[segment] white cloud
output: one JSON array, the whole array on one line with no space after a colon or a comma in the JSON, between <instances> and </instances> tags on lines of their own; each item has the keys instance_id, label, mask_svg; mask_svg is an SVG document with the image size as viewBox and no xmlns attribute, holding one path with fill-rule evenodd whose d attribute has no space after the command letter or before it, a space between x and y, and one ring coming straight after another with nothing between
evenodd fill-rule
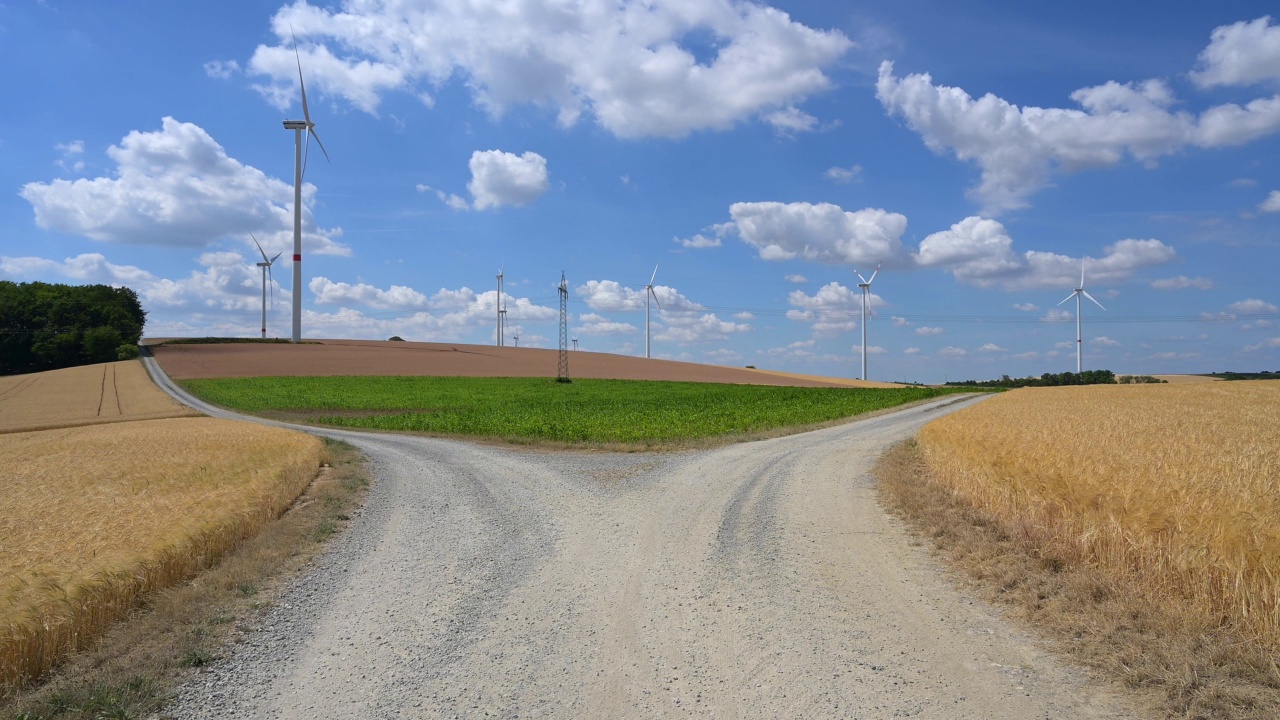
<instances>
[{"instance_id":1,"label":"white cloud","mask_svg":"<svg viewBox=\"0 0 1280 720\"><path fill-rule=\"evenodd\" d=\"M1047 311L1045 316L1041 318L1042 321L1055 323L1073 321L1075 317L1074 313L1064 309L1056 308L1052 308Z\"/></svg>"},{"instance_id":2,"label":"white cloud","mask_svg":"<svg viewBox=\"0 0 1280 720\"><path fill-rule=\"evenodd\" d=\"M891 319L892 325L895 327L903 327L910 326L912 323L905 318L897 316L892 316Z\"/></svg>"},{"instance_id":3,"label":"white cloud","mask_svg":"<svg viewBox=\"0 0 1280 720\"><path fill-rule=\"evenodd\" d=\"M424 184L416 184L415 189L421 193L431 192L435 194L439 200L447 206L455 210L468 210L471 206L465 199L455 194L447 193Z\"/></svg>"},{"instance_id":4,"label":"white cloud","mask_svg":"<svg viewBox=\"0 0 1280 720\"><path fill-rule=\"evenodd\" d=\"M1265 16L1251 21L1242 21L1216 28L1212 33L1210 44L1199 54L1199 68L1191 73L1192 80L1199 86L1208 87L1223 85L1244 85L1280 79L1280 26L1271 25L1271 18Z\"/></svg>"},{"instance_id":5,"label":"white cloud","mask_svg":"<svg viewBox=\"0 0 1280 720\"><path fill-rule=\"evenodd\" d=\"M1234 179L1227 184L1230 186L1240 188L1253 187L1257 185L1257 181L1251 178L1242 178L1244 177Z\"/></svg>"},{"instance_id":6,"label":"white cloud","mask_svg":"<svg viewBox=\"0 0 1280 720\"><path fill-rule=\"evenodd\" d=\"M1124 239L1105 247L1103 257L1078 259L1050 252L1030 251L1021 254L1014 252L1012 239L1002 224L995 220L971 216L954 225L948 230L934 233L926 237L913 257L919 266L945 268L959 280L982 287L1000 286L1008 290L1076 286L1083 260L1089 282L1112 283L1128 279L1136 270L1169 262L1176 256L1174 249L1155 239Z\"/></svg>"},{"instance_id":7,"label":"white cloud","mask_svg":"<svg viewBox=\"0 0 1280 720\"><path fill-rule=\"evenodd\" d=\"M873 345L867 347L866 352L867 356L885 354L889 351L882 347ZM861 353L861 346L853 347L853 352L859 356Z\"/></svg>"},{"instance_id":8,"label":"white cloud","mask_svg":"<svg viewBox=\"0 0 1280 720\"><path fill-rule=\"evenodd\" d=\"M699 315L695 313L669 312L664 310L661 317L666 327L654 335L655 340L685 344L718 341L727 339L730 335L745 333L751 330L750 325L720 320L715 314L707 313Z\"/></svg>"},{"instance_id":9,"label":"white cloud","mask_svg":"<svg viewBox=\"0 0 1280 720\"><path fill-rule=\"evenodd\" d=\"M904 350L904 354L909 355L914 355L920 352L919 348L913 347L909 347Z\"/></svg>"},{"instance_id":10,"label":"white cloud","mask_svg":"<svg viewBox=\"0 0 1280 720\"><path fill-rule=\"evenodd\" d=\"M1006 348L1001 347L994 343L986 343L976 350L979 352L1007 352Z\"/></svg>"},{"instance_id":11,"label":"white cloud","mask_svg":"<svg viewBox=\"0 0 1280 720\"><path fill-rule=\"evenodd\" d=\"M1174 290L1192 288L1203 290L1213 289L1214 285L1211 279L1202 277L1192 278L1180 275L1175 277L1155 280L1151 284L1151 288L1162 290Z\"/></svg>"},{"instance_id":12,"label":"white cloud","mask_svg":"<svg viewBox=\"0 0 1280 720\"><path fill-rule=\"evenodd\" d=\"M1012 356L1014 359L1023 360L1030 360L1039 358L1039 353L1035 351L1027 351L1029 352L1019 353Z\"/></svg>"},{"instance_id":13,"label":"white cloud","mask_svg":"<svg viewBox=\"0 0 1280 720\"><path fill-rule=\"evenodd\" d=\"M600 315L592 313L588 313L580 316L578 320L580 324L572 331L577 334L589 336L598 336L635 333L640 329L635 326L625 323L612 321Z\"/></svg>"},{"instance_id":14,"label":"white cloud","mask_svg":"<svg viewBox=\"0 0 1280 720\"><path fill-rule=\"evenodd\" d=\"M692 238L684 239L677 237L672 240L685 248L696 249L713 248L722 246L722 240L718 237L707 237L701 234L696 234Z\"/></svg>"},{"instance_id":15,"label":"white cloud","mask_svg":"<svg viewBox=\"0 0 1280 720\"><path fill-rule=\"evenodd\" d=\"M734 313L733 318L739 320L747 321L755 319L755 315L748 311L743 311Z\"/></svg>"},{"instance_id":16,"label":"white cloud","mask_svg":"<svg viewBox=\"0 0 1280 720\"><path fill-rule=\"evenodd\" d=\"M1259 204L1258 209L1263 212L1280 212L1280 190L1273 190L1265 200Z\"/></svg>"},{"instance_id":17,"label":"white cloud","mask_svg":"<svg viewBox=\"0 0 1280 720\"><path fill-rule=\"evenodd\" d=\"M269 100L282 107L296 96L296 69L289 28L296 30L303 64L315 93L341 96L360 109L374 114L386 93L401 90L432 104L431 92L455 79L469 88L475 103L495 116L514 105L532 104L550 109L562 126L572 126L585 114L619 137L681 137L700 129L724 129L753 116L775 122L804 120L795 104L832 86L824 71L853 45L841 32L810 29L775 8L731 0L696 0L568 5L547 0L525 0L513 3L439 3L417 0L389 3L349 2L332 10L301 1L281 8L271 22L280 46L258 46L248 66L254 73L269 76L270 84L259 88Z\"/></svg>"},{"instance_id":18,"label":"white cloud","mask_svg":"<svg viewBox=\"0 0 1280 720\"><path fill-rule=\"evenodd\" d=\"M216 79L228 79L234 75L239 73L241 69L239 63L234 60L223 61L215 60L204 63L203 68L208 77Z\"/></svg>"},{"instance_id":19,"label":"white cloud","mask_svg":"<svg viewBox=\"0 0 1280 720\"><path fill-rule=\"evenodd\" d=\"M764 121L773 126L778 133L785 136L792 136L801 132L810 132L818 126L818 119L792 106L764 115Z\"/></svg>"},{"instance_id":20,"label":"white cloud","mask_svg":"<svg viewBox=\"0 0 1280 720\"><path fill-rule=\"evenodd\" d=\"M948 346L938 351L938 355L942 357L953 358L959 358L966 357L968 353L962 348Z\"/></svg>"},{"instance_id":21,"label":"white cloud","mask_svg":"<svg viewBox=\"0 0 1280 720\"><path fill-rule=\"evenodd\" d=\"M850 183L860 180L863 169L861 165L856 164L846 168L842 167L832 167L824 172L824 177L838 183Z\"/></svg>"},{"instance_id":22,"label":"white cloud","mask_svg":"<svg viewBox=\"0 0 1280 720\"><path fill-rule=\"evenodd\" d=\"M427 309L428 297L410 287L393 285L386 291L364 283L352 284L332 281L324 277L314 277L309 284L309 288L315 296L317 304L357 304L377 309Z\"/></svg>"},{"instance_id":23,"label":"white cloud","mask_svg":"<svg viewBox=\"0 0 1280 720\"><path fill-rule=\"evenodd\" d=\"M923 326L916 329L914 332L919 335L924 336L934 336L943 333L943 329L940 327L933 327Z\"/></svg>"},{"instance_id":24,"label":"white cloud","mask_svg":"<svg viewBox=\"0 0 1280 720\"><path fill-rule=\"evenodd\" d=\"M1249 299L1233 303L1227 306L1226 310L1231 313L1243 315L1263 314L1280 312L1280 308L1273 304L1259 299Z\"/></svg>"},{"instance_id":25,"label":"white cloud","mask_svg":"<svg viewBox=\"0 0 1280 720\"><path fill-rule=\"evenodd\" d=\"M1037 305L1030 303L1017 303L1010 306L1015 309L1024 312L1035 312L1040 309Z\"/></svg>"},{"instance_id":26,"label":"white cloud","mask_svg":"<svg viewBox=\"0 0 1280 720\"><path fill-rule=\"evenodd\" d=\"M1094 345L1104 347L1120 347L1121 343L1106 336L1099 336L1094 338L1090 342Z\"/></svg>"},{"instance_id":27,"label":"white cloud","mask_svg":"<svg viewBox=\"0 0 1280 720\"><path fill-rule=\"evenodd\" d=\"M1080 109L1019 107L990 93L976 99L960 88L934 84L929 73L895 77L893 63L886 61L880 67L876 95L889 114L901 116L935 154L952 153L958 160L975 162L982 170L981 182L969 194L985 205L985 215L1026 206L1026 198L1049 183L1054 172L1116 165L1129 156L1147 164L1190 146L1209 148L1244 144L1280 130L1280 96L1255 100L1244 105L1228 104L1211 107L1198 116L1174 108L1177 101L1161 79L1124 84L1113 81L1075 91L1071 96Z\"/></svg>"},{"instance_id":28,"label":"white cloud","mask_svg":"<svg viewBox=\"0 0 1280 720\"><path fill-rule=\"evenodd\" d=\"M60 159L56 162L57 166L71 172L81 172L85 167L85 163L83 159L84 149L84 144L82 140L76 140L71 142L55 144L55 148L61 155Z\"/></svg>"},{"instance_id":29,"label":"white cloud","mask_svg":"<svg viewBox=\"0 0 1280 720\"><path fill-rule=\"evenodd\" d=\"M186 247L200 247L225 237L237 237L252 247L247 233L254 232L266 247L282 250L291 246L293 222L293 186L232 159L201 127L165 117L160 132L130 132L119 145L108 148L107 155L118 165L112 177L27 183L19 194L33 206L39 227L106 242ZM337 242L342 230L316 227L309 211L317 189L304 183L303 243L308 253L349 256L350 248Z\"/></svg>"},{"instance_id":30,"label":"white cloud","mask_svg":"<svg viewBox=\"0 0 1280 720\"><path fill-rule=\"evenodd\" d=\"M591 309L598 311L636 311L644 309L646 294L644 288L637 290L625 287L616 281L608 280L599 281L592 280L575 288L575 292L584 300ZM659 304L650 308L654 311L660 310L689 312L702 310L702 306L684 296L676 290L667 286L654 285L654 293Z\"/></svg>"},{"instance_id":31,"label":"white cloud","mask_svg":"<svg viewBox=\"0 0 1280 720\"><path fill-rule=\"evenodd\" d=\"M807 283L808 279L804 275L796 274L790 274L783 277L786 281L791 283L800 284Z\"/></svg>"},{"instance_id":32,"label":"white cloud","mask_svg":"<svg viewBox=\"0 0 1280 720\"><path fill-rule=\"evenodd\" d=\"M498 150L474 151L469 162L472 179L468 185L468 189L474 199L474 208L480 210L508 205L522 206L531 203L545 193L548 187L548 176L545 158L537 153L527 151L520 156Z\"/></svg>"},{"instance_id":33,"label":"white cloud","mask_svg":"<svg viewBox=\"0 0 1280 720\"><path fill-rule=\"evenodd\" d=\"M826 337L849 331L857 327L858 320L861 316L861 293L835 282L831 282L821 288L811 296L800 290L791 291L788 296L788 302L795 309L788 311L786 316L793 321L811 323L816 336ZM884 307L887 302L872 292L868 299L868 308Z\"/></svg>"},{"instance_id":34,"label":"white cloud","mask_svg":"<svg viewBox=\"0 0 1280 720\"><path fill-rule=\"evenodd\" d=\"M760 257L767 260L784 260L796 257L831 264L858 264L869 266L902 256L901 237L907 226L906 216L872 208L850 212L830 203L738 202L730 206L733 227L743 241L757 249Z\"/></svg>"},{"instance_id":35,"label":"white cloud","mask_svg":"<svg viewBox=\"0 0 1280 720\"><path fill-rule=\"evenodd\" d=\"M1248 345L1243 348L1246 352L1251 352L1266 348L1280 348L1280 337L1273 337L1257 344Z\"/></svg>"}]
</instances>

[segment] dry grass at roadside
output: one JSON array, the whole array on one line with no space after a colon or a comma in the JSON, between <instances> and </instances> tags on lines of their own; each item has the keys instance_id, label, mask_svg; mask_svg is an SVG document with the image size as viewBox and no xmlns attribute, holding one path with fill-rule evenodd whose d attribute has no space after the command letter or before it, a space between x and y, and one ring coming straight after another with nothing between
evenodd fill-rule
<instances>
[{"instance_id":1,"label":"dry grass at roadside","mask_svg":"<svg viewBox=\"0 0 1280 720\"><path fill-rule=\"evenodd\" d=\"M0 535L0 683L0 687L38 677L68 653L85 647L114 621L126 615L146 593L181 582L216 559L284 511L315 476L323 442L308 435L250 424L202 417L144 421L0 435Z\"/></svg>"},{"instance_id":2,"label":"dry grass at roadside","mask_svg":"<svg viewBox=\"0 0 1280 720\"><path fill-rule=\"evenodd\" d=\"M359 506L370 480L357 450L341 442L326 441L323 458L327 466L287 511L208 570L181 585L155 593L129 619L112 627L92 649L68 658L44 683L0 702L0 718L77 720L93 718L137 718L153 716L178 684L219 658L228 642L266 613L281 589L323 547L321 543L343 528Z\"/></svg>"},{"instance_id":3,"label":"dry grass at roadside","mask_svg":"<svg viewBox=\"0 0 1280 720\"><path fill-rule=\"evenodd\" d=\"M1277 666L1277 583L1280 579L1280 450L1275 431L1280 410L1280 386L1243 382L1164 386L1027 389L999 396L931 423L920 432L919 452L907 459L896 455L881 471L883 496L984 586L1019 604L1034 623L1058 634L1071 653L1137 687L1158 688L1165 694L1168 712L1179 717L1280 717L1280 670Z\"/></svg>"},{"instance_id":4,"label":"dry grass at roadside","mask_svg":"<svg viewBox=\"0 0 1280 720\"><path fill-rule=\"evenodd\" d=\"M178 403L154 386L140 361L132 360L63 369L26 375L0 377L0 433L4 433L159 418L197 416L196 412Z\"/></svg>"}]
</instances>

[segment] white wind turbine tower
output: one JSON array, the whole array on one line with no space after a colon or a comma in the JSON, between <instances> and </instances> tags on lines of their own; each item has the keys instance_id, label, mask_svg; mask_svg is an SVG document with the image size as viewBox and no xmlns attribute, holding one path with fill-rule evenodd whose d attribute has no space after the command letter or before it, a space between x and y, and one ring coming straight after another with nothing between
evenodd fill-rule
<instances>
[{"instance_id":1,"label":"white wind turbine tower","mask_svg":"<svg viewBox=\"0 0 1280 720\"><path fill-rule=\"evenodd\" d=\"M299 55L296 45L296 37L293 37L295 53L298 68L302 105L304 120L286 120L282 123L285 129L295 131L295 164L293 277L292 308L292 342L297 343L301 341L302 288L302 251L301 246L302 206L302 182L305 164L303 144L303 131L307 133L307 150L309 154L309 141L313 136L328 162L327 152L314 130L315 124L310 119Z\"/></svg>"},{"instance_id":2,"label":"white wind turbine tower","mask_svg":"<svg viewBox=\"0 0 1280 720\"><path fill-rule=\"evenodd\" d=\"M878 264L869 279L864 278L858 271L854 270L855 273L862 282L857 286L861 289L862 299L862 379L867 381L867 329L869 292L871 285L879 271L881 265Z\"/></svg>"},{"instance_id":3,"label":"white wind turbine tower","mask_svg":"<svg viewBox=\"0 0 1280 720\"><path fill-rule=\"evenodd\" d=\"M496 301L497 323L497 346L504 347L505 321L506 310L503 306L503 288L504 272L500 265L500 270L496 277L497 281L497 296Z\"/></svg>"},{"instance_id":4,"label":"white wind turbine tower","mask_svg":"<svg viewBox=\"0 0 1280 720\"><path fill-rule=\"evenodd\" d=\"M572 338L573 348L576 351L578 348L578 339L576 336Z\"/></svg>"},{"instance_id":5,"label":"white wind turbine tower","mask_svg":"<svg viewBox=\"0 0 1280 720\"><path fill-rule=\"evenodd\" d=\"M1058 304L1059 306L1075 297L1077 308L1076 316L1077 318L1077 374L1082 373L1082 334L1081 311L1082 307L1081 296L1086 297L1105 311L1104 307L1084 289L1084 265L1082 261L1081 281L1079 286L1068 296Z\"/></svg>"},{"instance_id":6,"label":"white wind turbine tower","mask_svg":"<svg viewBox=\"0 0 1280 720\"><path fill-rule=\"evenodd\" d=\"M271 273L271 267L275 260L279 258L282 253L278 253L273 257L268 259L254 235L250 233L251 237L254 241L262 256L263 261L255 264L262 269L263 285L262 295L262 321L261 328L262 338L266 339L267 294L268 290L268 278ZM271 284L272 301L273 301L274 287L273 277Z\"/></svg>"},{"instance_id":7,"label":"white wind turbine tower","mask_svg":"<svg viewBox=\"0 0 1280 720\"><path fill-rule=\"evenodd\" d=\"M649 300L651 296L654 302L661 310L661 306L656 296L653 283L656 278L656 274L658 267L656 264L654 271L650 281L645 287L646 291L646 358L651 358L650 325L650 309Z\"/></svg>"}]
</instances>

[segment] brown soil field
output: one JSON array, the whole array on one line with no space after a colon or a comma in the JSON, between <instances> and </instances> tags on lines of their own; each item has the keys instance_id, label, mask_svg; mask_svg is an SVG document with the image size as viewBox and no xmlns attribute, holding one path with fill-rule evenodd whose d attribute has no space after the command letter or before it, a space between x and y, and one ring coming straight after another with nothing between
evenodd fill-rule
<instances>
[{"instance_id":1,"label":"brown soil field","mask_svg":"<svg viewBox=\"0 0 1280 720\"><path fill-rule=\"evenodd\" d=\"M1220 381L1220 378L1210 377L1198 375L1156 375L1152 377L1166 381L1171 384L1182 384L1195 383L1216 382Z\"/></svg>"},{"instance_id":2,"label":"brown soil field","mask_svg":"<svg viewBox=\"0 0 1280 720\"><path fill-rule=\"evenodd\" d=\"M243 343L175 345L150 345L151 352L167 374L175 380L234 377L370 375L401 376L544 377L557 376L558 350L435 343L340 340L324 340L300 345ZM893 387L889 384L799 375L572 350L569 355L570 378L649 380L814 387Z\"/></svg>"},{"instance_id":3,"label":"brown soil field","mask_svg":"<svg viewBox=\"0 0 1280 720\"><path fill-rule=\"evenodd\" d=\"M199 414L176 402L153 385L140 361L130 360L0 378L0 433L18 432L139 420L194 416Z\"/></svg>"}]
</instances>

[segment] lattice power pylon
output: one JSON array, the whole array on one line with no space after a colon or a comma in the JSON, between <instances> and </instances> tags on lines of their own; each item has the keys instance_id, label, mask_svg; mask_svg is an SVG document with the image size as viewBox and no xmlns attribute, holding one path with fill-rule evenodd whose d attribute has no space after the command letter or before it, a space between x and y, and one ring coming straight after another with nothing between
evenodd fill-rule
<instances>
[{"instance_id":1,"label":"lattice power pylon","mask_svg":"<svg viewBox=\"0 0 1280 720\"><path fill-rule=\"evenodd\" d=\"M559 354L557 382L570 383L568 368L568 344L567 321L567 299L568 295L567 284L563 271L559 288L560 310L559 337Z\"/></svg>"}]
</instances>

